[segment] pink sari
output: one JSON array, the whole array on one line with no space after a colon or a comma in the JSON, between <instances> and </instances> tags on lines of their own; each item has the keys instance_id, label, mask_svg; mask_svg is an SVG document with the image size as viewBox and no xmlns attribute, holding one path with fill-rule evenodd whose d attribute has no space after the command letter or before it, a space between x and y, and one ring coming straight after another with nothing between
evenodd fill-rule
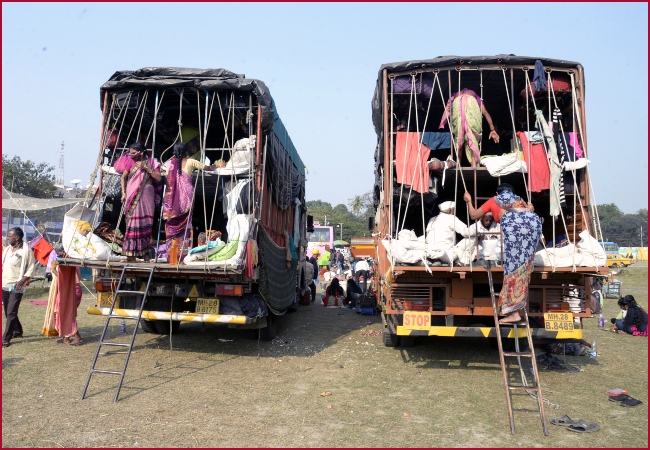
<instances>
[{"instance_id":1,"label":"pink sari","mask_svg":"<svg viewBox=\"0 0 650 450\"><path fill-rule=\"evenodd\" d=\"M127 187L125 208L126 230L123 238L122 255L140 257L146 254L149 247L153 228L153 222L156 199L155 187L148 182L150 175L143 169L138 169L133 161L127 168L129 172ZM156 172L160 173L160 164L152 158L148 158L148 166Z\"/></svg>"},{"instance_id":2,"label":"pink sari","mask_svg":"<svg viewBox=\"0 0 650 450\"><path fill-rule=\"evenodd\" d=\"M167 175L167 184L166 191L163 202L163 217L166 221L165 226L167 249L171 248L171 242L174 238L185 242L179 242L179 246L189 249L191 245L193 193L192 177L183 171L179 171L179 166L181 162L175 157L170 160Z\"/></svg>"}]
</instances>

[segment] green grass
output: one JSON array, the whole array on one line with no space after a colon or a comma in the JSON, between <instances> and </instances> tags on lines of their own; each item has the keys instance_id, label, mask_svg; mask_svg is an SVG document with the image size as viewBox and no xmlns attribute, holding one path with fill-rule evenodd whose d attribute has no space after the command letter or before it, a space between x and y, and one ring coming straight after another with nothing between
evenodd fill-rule
<instances>
[{"instance_id":1,"label":"green grass","mask_svg":"<svg viewBox=\"0 0 650 450\"><path fill-rule=\"evenodd\" d=\"M117 379L110 375L93 376L86 400L79 400L105 319L84 313L94 300L86 294L79 310L80 331L87 345L76 347L55 344L55 339L40 335L46 307L23 302L20 313L26 336L3 351L3 446L8 447L613 447L647 447L647 339L599 331L596 318L585 319L585 340L597 339L600 357L567 357L567 362L580 371L539 371L545 399L560 409L546 405L546 420L565 415L602 426L597 433L580 434L549 424L550 437L544 436L534 400L525 394L514 395L516 434L510 432L498 355L485 340L430 338L418 340L415 348L384 348L381 335L365 336L361 333L381 330L380 318L312 305L280 318L279 339L271 343L246 340L237 332L224 327L184 323L170 344L169 337L139 333L118 403L113 403ZM622 295L631 294L647 308L647 268L630 267L615 276L622 281ZM627 409L607 400L607 389L624 388L645 404ZM616 299L605 299L605 318L617 315ZM119 368L123 361L117 354L103 360L104 368ZM119 321L110 332L119 336ZM514 364L509 374L519 376Z\"/></svg>"}]
</instances>

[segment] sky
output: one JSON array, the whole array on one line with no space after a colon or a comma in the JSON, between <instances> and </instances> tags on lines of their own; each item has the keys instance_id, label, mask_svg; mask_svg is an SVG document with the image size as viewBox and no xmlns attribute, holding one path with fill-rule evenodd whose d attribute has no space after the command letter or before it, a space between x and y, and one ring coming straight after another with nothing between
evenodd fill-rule
<instances>
[{"instance_id":1,"label":"sky","mask_svg":"<svg viewBox=\"0 0 650 450\"><path fill-rule=\"evenodd\" d=\"M587 136L593 190L597 204L614 203L625 213L634 213L648 204L648 5L644 3L170 3L2 3L2 153L53 165L58 176L60 146L65 141L65 185L78 178L84 187L92 176L99 148L101 119L99 87L116 71L153 67L223 68L267 83L280 115L307 169L306 200L322 200L336 206L373 189L373 157L377 139L371 120L371 102L381 64L447 55L467 56L506 54L578 61L585 68Z\"/></svg>"}]
</instances>

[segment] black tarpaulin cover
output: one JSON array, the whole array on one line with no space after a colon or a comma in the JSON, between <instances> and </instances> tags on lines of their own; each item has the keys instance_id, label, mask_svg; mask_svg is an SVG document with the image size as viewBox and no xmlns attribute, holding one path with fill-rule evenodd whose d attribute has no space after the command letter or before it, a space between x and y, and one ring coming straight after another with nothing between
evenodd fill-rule
<instances>
[{"instance_id":1,"label":"black tarpaulin cover","mask_svg":"<svg viewBox=\"0 0 650 450\"><path fill-rule=\"evenodd\" d=\"M274 124L274 115L272 105L273 100L265 83L259 80L248 78L240 74L236 74L225 69L205 69L162 67L150 67L132 71L117 71L100 87L100 105L103 109L104 92L138 89L192 88L202 90L234 90L251 92L255 95L257 102L262 108L262 127L264 131L270 131Z\"/></svg>"},{"instance_id":2,"label":"black tarpaulin cover","mask_svg":"<svg viewBox=\"0 0 650 450\"><path fill-rule=\"evenodd\" d=\"M536 60L540 60L545 67L575 68L576 69L581 66L579 63L571 61L538 57L518 56L510 54L502 54L493 56L440 56L432 59L407 61L385 64L380 67L375 92L372 101L372 117L376 133L380 138L382 130L382 113L383 93L381 84L383 70L387 69L388 73L393 72L399 72L409 70L419 70L453 66L484 65L529 65L532 71Z\"/></svg>"}]
</instances>

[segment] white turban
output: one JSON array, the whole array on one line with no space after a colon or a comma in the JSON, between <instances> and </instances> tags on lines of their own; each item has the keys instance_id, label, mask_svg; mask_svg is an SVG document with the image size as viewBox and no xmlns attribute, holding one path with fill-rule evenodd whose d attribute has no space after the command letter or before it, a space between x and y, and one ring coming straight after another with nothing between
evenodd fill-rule
<instances>
[{"instance_id":1,"label":"white turban","mask_svg":"<svg viewBox=\"0 0 650 450\"><path fill-rule=\"evenodd\" d=\"M439 206L440 211L445 211L455 208L455 202L451 201L445 201L447 202L440 203Z\"/></svg>"}]
</instances>

